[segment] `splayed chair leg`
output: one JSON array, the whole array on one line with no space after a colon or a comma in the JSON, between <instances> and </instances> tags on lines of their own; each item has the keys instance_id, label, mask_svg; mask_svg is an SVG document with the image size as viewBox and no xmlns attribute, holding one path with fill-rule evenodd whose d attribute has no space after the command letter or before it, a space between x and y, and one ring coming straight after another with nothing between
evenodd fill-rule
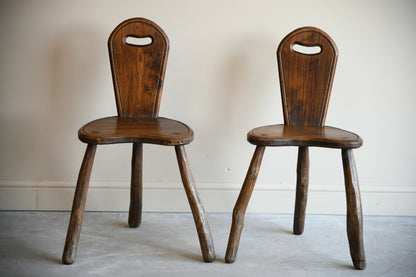
<instances>
[{"instance_id":1,"label":"splayed chair leg","mask_svg":"<svg viewBox=\"0 0 416 277\"><path fill-rule=\"evenodd\" d=\"M347 231L350 249L351 258L356 269L363 269L366 267L366 263L363 240L363 218L360 193L357 173L352 149L342 149L342 157L345 181L347 205Z\"/></svg>"},{"instance_id":2,"label":"splayed chair leg","mask_svg":"<svg viewBox=\"0 0 416 277\"><path fill-rule=\"evenodd\" d=\"M229 237L228 245L225 258L225 263L232 263L235 261L238 249L241 234L244 224L244 219L247 206L254 188L255 184L259 171L261 163L265 148L265 146L257 146L251 161L246 177L233 211L232 224Z\"/></svg>"},{"instance_id":3,"label":"splayed chair leg","mask_svg":"<svg viewBox=\"0 0 416 277\"><path fill-rule=\"evenodd\" d=\"M131 166L131 179L130 198L130 202L128 223L130 228L136 228L140 226L142 215L142 169L143 159L142 157L143 147L142 143L133 143L132 159Z\"/></svg>"},{"instance_id":4,"label":"splayed chair leg","mask_svg":"<svg viewBox=\"0 0 416 277\"><path fill-rule=\"evenodd\" d=\"M90 176L93 164L96 148L96 144L88 144L80 170L74 197L70 221L69 223L65 245L62 257L62 262L65 264L72 264L75 260L80 233L81 229L87 194L89 183Z\"/></svg>"},{"instance_id":5,"label":"splayed chair leg","mask_svg":"<svg viewBox=\"0 0 416 277\"><path fill-rule=\"evenodd\" d=\"M295 207L295 212L293 230L294 234L298 235L302 234L304 230L304 226L306 209L308 189L309 177L309 150L307 146L300 146L298 151L297 174L296 198Z\"/></svg>"},{"instance_id":6,"label":"splayed chair leg","mask_svg":"<svg viewBox=\"0 0 416 277\"><path fill-rule=\"evenodd\" d=\"M214 246L208 222L207 218L196 187L187 158L184 146L180 145L181 146L175 146L175 149L181 176L184 187L193 216L195 223L199 239L202 254L205 262L213 262L215 258L215 253Z\"/></svg>"}]
</instances>

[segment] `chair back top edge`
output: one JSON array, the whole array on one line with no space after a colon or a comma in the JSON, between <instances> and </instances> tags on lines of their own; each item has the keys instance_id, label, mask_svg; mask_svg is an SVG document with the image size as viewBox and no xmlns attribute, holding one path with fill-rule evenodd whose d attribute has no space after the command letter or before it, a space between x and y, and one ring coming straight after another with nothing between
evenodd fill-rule
<instances>
[{"instance_id":1,"label":"chair back top edge","mask_svg":"<svg viewBox=\"0 0 416 277\"><path fill-rule=\"evenodd\" d=\"M291 32L280 43L277 50L277 54L279 73L281 93L285 124L287 125L306 126L323 126L325 122L326 114L329 101L338 54L337 46L330 36L320 29L313 27L302 27Z\"/></svg>"},{"instance_id":2,"label":"chair back top edge","mask_svg":"<svg viewBox=\"0 0 416 277\"><path fill-rule=\"evenodd\" d=\"M141 118L154 118L158 117L160 102L162 94L163 84L169 48L169 41L167 36L159 26L150 20L143 18L131 18L120 23L109 36L108 45L113 82L117 107L118 117Z\"/></svg>"}]
</instances>

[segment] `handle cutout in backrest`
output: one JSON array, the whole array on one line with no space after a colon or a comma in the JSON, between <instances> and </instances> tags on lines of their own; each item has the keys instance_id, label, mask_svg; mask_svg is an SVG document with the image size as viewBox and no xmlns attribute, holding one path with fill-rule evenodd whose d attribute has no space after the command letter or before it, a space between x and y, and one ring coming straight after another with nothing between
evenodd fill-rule
<instances>
[{"instance_id":1,"label":"handle cutout in backrest","mask_svg":"<svg viewBox=\"0 0 416 277\"><path fill-rule=\"evenodd\" d=\"M155 23L145 18L131 18L120 23L112 32L109 37L108 44L115 96L117 104L117 110L118 116L128 118L154 118L158 117L160 103L162 92L169 46L169 41L167 36L163 30Z\"/></svg>"},{"instance_id":2,"label":"handle cutout in backrest","mask_svg":"<svg viewBox=\"0 0 416 277\"><path fill-rule=\"evenodd\" d=\"M124 41L127 45L139 47L151 45L153 41L152 37L148 36L144 37L138 37L130 35L124 38Z\"/></svg>"},{"instance_id":3,"label":"handle cutout in backrest","mask_svg":"<svg viewBox=\"0 0 416 277\"><path fill-rule=\"evenodd\" d=\"M297 53L307 55L314 55L318 54L322 52L322 48L320 45L312 46L307 46L297 43L293 43L291 46L291 50Z\"/></svg>"},{"instance_id":4,"label":"handle cutout in backrest","mask_svg":"<svg viewBox=\"0 0 416 277\"><path fill-rule=\"evenodd\" d=\"M295 30L290 33L281 41L277 50L281 93L285 124L289 125L304 126L323 126L325 121L338 54L337 48L335 43L330 36L320 29L313 27L303 27Z\"/></svg>"}]
</instances>

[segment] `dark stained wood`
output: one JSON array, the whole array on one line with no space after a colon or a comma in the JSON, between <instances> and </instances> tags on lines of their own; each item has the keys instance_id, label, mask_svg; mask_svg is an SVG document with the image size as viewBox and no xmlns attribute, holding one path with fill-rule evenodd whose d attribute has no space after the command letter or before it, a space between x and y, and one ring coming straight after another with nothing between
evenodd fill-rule
<instances>
[{"instance_id":1,"label":"dark stained wood","mask_svg":"<svg viewBox=\"0 0 416 277\"><path fill-rule=\"evenodd\" d=\"M176 154L181 176L184 187L193 216L197 230L198 235L203 258L205 262L213 262L215 258L215 253L214 246L210 230L203 206L200 199L190 167L186 154L184 146L180 145L175 147Z\"/></svg>"},{"instance_id":2,"label":"dark stained wood","mask_svg":"<svg viewBox=\"0 0 416 277\"><path fill-rule=\"evenodd\" d=\"M321 126L324 124L337 60L338 53L336 45L330 37L320 29L312 27L305 27L296 30L287 35L280 44L277 50L281 92L284 115L286 125L309 126ZM321 47L321 53L312 55L297 52L292 48L296 44L309 47L317 46Z\"/></svg>"},{"instance_id":3,"label":"dark stained wood","mask_svg":"<svg viewBox=\"0 0 416 277\"><path fill-rule=\"evenodd\" d=\"M82 223L90 177L97 145L93 144L88 144L80 170L74 197L70 221L68 227L66 240L62 258L62 262L65 264L72 264L75 260L79 239Z\"/></svg>"},{"instance_id":4,"label":"dark stained wood","mask_svg":"<svg viewBox=\"0 0 416 277\"><path fill-rule=\"evenodd\" d=\"M201 202L198 195L183 146L193 141L193 130L181 122L158 116L169 45L168 38L161 28L154 23L144 18L133 18L123 22L111 33L108 43L118 115L100 119L90 122L79 129L78 134L80 140L89 144L81 169L74 199L74 203L62 260L66 264L70 264L74 261L78 243L91 168L94 155L97 144L133 143L131 183L131 197L128 222L130 227L137 227L141 224L142 204L142 143L148 143L175 146L184 187L192 210L201 246L204 261L211 262L215 259L215 253L208 222ZM151 42L143 43L139 39L147 39Z\"/></svg>"},{"instance_id":5,"label":"dark stained wood","mask_svg":"<svg viewBox=\"0 0 416 277\"><path fill-rule=\"evenodd\" d=\"M298 151L297 172L297 176L296 197L295 206L294 221L293 232L298 235L302 234L304 230L304 226L306 210L307 199L309 179L309 148L305 146L301 146Z\"/></svg>"},{"instance_id":6,"label":"dark stained wood","mask_svg":"<svg viewBox=\"0 0 416 277\"><path fill-rule=\"evenodd\" d=\"M244 225L244 221L246 209L255 185L256 180L260 169L261 163L265 149L265 146L257 146L252 158L248 171L241 190L233 211L232 223L225 259L225 263L232 263L235 261L238 249L240 238Z\"/></svg>"},{"instance_id":7,"label":"dark stained wood","mask_svg":"<svg viewBox=\"0 0 416 277\"><path fill-rule=\"evenodd\" d=\"M358 148L363 144L362 139L356 134L336 128L327 126L319 127L297 126L289 126L281 124L279 125L272 125L259 127L249 131L247 138L249 142L256 145L271 146L315 146L333 148Z\"/></svg>"},{"instance_id":8,"label":"dark stained wood","mask_svg":"<svg viewBox=\"0 0 416 277\"><path fill-rule=\"evenodd\" d=\"M109 117L96 120L89 123L80 128L78 135L80 140L86 143L106 144L138 142L143 143L150 143L164 145L180 145L190 143L193 139L193 130L181 122L170 119L160 117L156 118L140 118L142 119L133 118Z\"/></svg>"},{"instance_id":9,"label":"dark stained wood","mask_svg":"<svg viewBox=\"0 0 416 277\"><path fill-rule=\"evenodd\" d=\"M142 143L133 143L132 159L131 166L131 178L130 199L129 216L128 223L130 228L136 228L140 226L142 215L142 169L143 161L142 157L143 147Z\"/></svg>"},{"instance_id":10,"label":"dark stained wood","mask_svg":"<svg viewBox=\"0 0 416 277\"><path fill-rule=\"evenodd\" d=\"M342 157L346 191L347 207L347 231L350 249L350 252L353 262L355 269L364 269L366 266L363 238L363 217L358 179L353 153L353 149L342 149Z\"/></svg>"},{"instance_id":11,"label":"dark stained wood","mask_svg":"<svg viewBox=\"0 0 416 277\"><path fill-rule=\"evenodd\" d=\"M118 113L119 117L143 117L150 118L158 116L160 102L169 47L169 43L168 38L162 29L154 23L144 18L132 18L121 23L111 34L109 38L108 43L114 87ZM142 38L151 37L151 44L144 46L137 46L126 43L126 37Z\"/></svg>"},{"instance_id":12,"label":"dark stained wood","mask_svg":"<svg viewBox=\"0 0 416 277\"><path fill-rule=\"evenodd\" d=\"M352 155L352 149L362 147L363 141L358 135L338 128L324 126L338 54L337 47L331 38L323 31L313 27L305 27L293 31L282 40L277 51L281 92L285 124L272 125L255 128L248 132L247 141L263 149L267 146L299 146L298 159L295 213L293 230L295 234L303 234L306 209L309 172L309 162L308 147L312 146L342 149L347 198L347 228L351 255L355 268L362 270L365 266L365 259L363 242L361 201L354 161ZM244 214L258 174L256 165L260 166L260 161L254 162L261 155L256 151L252 160L251 165L233 212L233 220L225 259L227 263L234 262L243 226ZM321 52L313 54L302 53L297 50L298 45L306 47L319 47Z\"/></svg>"}]
</instances>

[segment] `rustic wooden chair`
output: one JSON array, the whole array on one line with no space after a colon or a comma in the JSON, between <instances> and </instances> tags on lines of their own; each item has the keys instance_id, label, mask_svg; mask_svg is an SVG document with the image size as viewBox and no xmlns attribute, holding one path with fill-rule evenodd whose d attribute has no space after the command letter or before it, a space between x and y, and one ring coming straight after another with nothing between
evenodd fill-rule
<instances>
[{"instance_id":1,"label":"rustic wooden chair","mask_svg":"<svg viewBox=\"0 0 416 277\"><path fill-rule=\"evenodd\" d=\"M277 53L282 101L284 116L284 124L265 126L250 130L247 135L248 142L257 145L243 185L233 211L233 218L225 260L228 264L235 261L247 206L256 182L264 152L266 146L298 146L297 179L294 224L294 233L299 235L303 233L309 174L309 156L308 147L318 147L337 148L341 149L345 181L347 204L347 230L351 255L355 268L364 269L366 265L363 242L363 228L361 202L357 174L353 154L353 149L362 146L362 139L356 134L324 125L338 54L337 48L333 40L322 30L312 27L305 27L293 31L284 38L277 49ZM314 48L318 49L317 53L305 53ZM307 49L298 49L303 47Z\"/></svg>"},{"instance_id":2,"label":"rustic wooden chair","mask_svg":"<svg viewBox=\"0 0 416 277\"><path fill-rule=\"evenodd\" d=\"M174 146L182 180L193 215L196 226L204 262L212 262L216 256L208 223L203 207L199 197L187 158L184 146L193 140L193 131L185 124L168 118L158 117L160 103L169 46L168 38L162 29L154 23L144 18L133 18L123 22L114 29L109 38L108 43L118 116L104 118L93 121L80 128L78 135L81 141L88 144L79 174L62 260L64 264L72 264L75 258L81 227L91 171L97 144L133 143L130 203L128 225L132 228L137 228L141 224L142 201L142 144L147 143Z\"/></svg>"}]
</instances>

